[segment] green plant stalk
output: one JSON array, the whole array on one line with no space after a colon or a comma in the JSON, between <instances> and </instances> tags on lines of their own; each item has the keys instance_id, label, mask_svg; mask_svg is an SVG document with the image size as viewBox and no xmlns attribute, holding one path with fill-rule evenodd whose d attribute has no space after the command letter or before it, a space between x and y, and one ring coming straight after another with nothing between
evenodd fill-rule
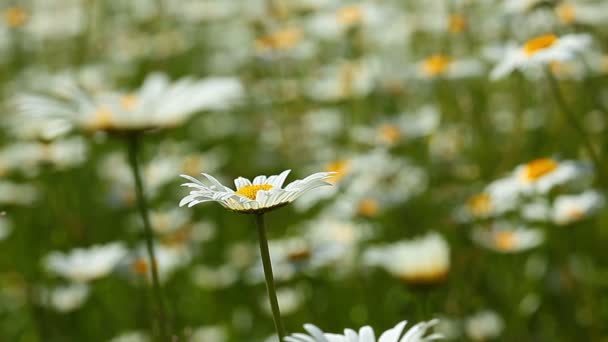
<instances>
[{"instance_id":1,"label":"green plant stalk","mask_svg":"<svg viewBox=\"0 0 608 342\"><path fill-rule=\"evenodd\" d=\"M281 319L279 306L277 298L269 250L263 213L255 215L255 220L258 231L260 248L267 290L275 327L280 341L282 341L286 335Z\"/></svg>"},{"instance_id":2,"label":"green plant stalk","mask_svg":"<svg viewBox=\"0 0 608 342\"><path fill-rule=\"evenodd\" d=\"M146 245L152 276L153 290L157 303L159 325L158 323L160 337L162 341L170 341L166 324L166 316L161 287L156 262L153 239L153 234L150 222L146 200L138 162L139 136L135 133L128 137L128 152L129 162L132 172L135 184L136 196L136 200L139 212L144 225L144 234Z\"/></svg>"},{"instance_id":3,"label":"green plant stalk","mask_svg":"<svg viewBox=\"0 0 608 342\"><path fill-rule=\"evenodd\" d=\"M603 168L600 160L590 140L588 135L585 131L583 125L578 120L575 114L569 108L562 93L557 81L550 70L546 69L545 72L549 81L550 87L555 98L561 110L560 111L568 122L572 125L582 139L585 148L594 165L597 173L601 175L603 171Z\"/></svg>"}]
</instances>

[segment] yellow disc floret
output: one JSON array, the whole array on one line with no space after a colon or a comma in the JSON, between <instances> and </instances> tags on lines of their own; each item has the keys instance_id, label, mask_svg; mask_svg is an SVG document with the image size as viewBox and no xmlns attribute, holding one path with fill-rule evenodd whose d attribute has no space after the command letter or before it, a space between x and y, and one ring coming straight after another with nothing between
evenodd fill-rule
<instances>
[{"instance_id":1,"label":"yellow disc floret","mask_svg":"<svg viewBox=\"0 0 608 342\"><path fill-rule=\"evenodd\" d=\"M124 95L120 100L120 101L122 108L128 111L133 111L137 105L138 101L138 99L136 95Z\"/></svg>"},{"instance_id":2,"label":"yellow disc floret","mask_svg":"<svg viewBox=\"0 0 608 342\"><path fill-rule=\"evenodd\" d=\"M468 209L473 215L478 217L487 215L491 212L493 205L491 196L487 193L480 193L473 196L467 201L467 205Z\"/></svg>"},{"instance_id":3,"label":"yellow disc floret","mask_svg":"<svg viewBox=\"0 0 608 342\"><path fill-rule=\"evenodd\" d=\"M425 60L422 65L422 69L424 73L428 76L436 76L445 73L453 60L449 56L438 54L431 56Z\"/></svg>"},{"instance_id":4,"label":"yellow disc floret","mask_svg":"<svg viewBox=\"0 0 608 342\"><path fill-rule=\"evenodd\" d=\"M361 7L356 5L350 5L352 6L347 6L340 8L337 12L337 18L339 22L345 25L349 25L358 23L362 21L364 15L363 11Z\"/></svg>"},{"instance_id":5,"label":"yellow disc floret","mask_svg":"<svg viewBox=\"0 0 608 342\"><path fill-rule=\"evenodd\" d=\"M555 160L548 158L540 158L532 161L525 165L522 175L523 179L527 181L535 181L552 172L558 168L558 164Z\"/></svg>"},{"instance_id":6,"label":"yellow disc floret","mask_svg":"<svg viewBox=\"0 0 608 342\"><path fill-rule=\"evenodd\" d=\"M326 172L335 172L327 180L329 183L334 184L338 183L348 172L350 167L350 160L338 160L328 165L325 169Z\"/></svg>"},{"instance_id":7,"label":"yellow disc floret","mask_svg":"<svg viewBox=\"0 0 608 342\"><path fill-rule=\"evenodd\" d=\"M22 27L27 21L29 17L28 13L22 8L17 6L13 6L15 7L10 7L6 9L2 12L2 16L5 23L8 27L13 28Z\"/></svg>"},{"instance_id":8,"label":"yellow disc floret","mask_svg":"<svg viewBox=\"0 0 608 342\"><path fill-rule=\"evenodd\" d=\"M467 27L467 22L464 16L463 16L459 14L453 14L449 16L448 21L448 28L450 33L460 33L464 31Z\"/></svg>"},{"instance_id":9,"label":"yellow disc floret","mask_svg":"<svg viewBox=\"0 0 608 342\"><path fill-rule=\"evenodd\" d=\"M256 199L257 192L261 190L267 191L273 188L273 186L269 184L263 184L259 185L248 185L243 187L236 191L236 194L246 197L252 200Z\"/></svg>"},{"instance_id":10,"label":"yellow disc floret","mask_svg":"<svg viewBox=\"0 0 608 342\"><path fill-rule=\"evenodd\" d=\"M551 34L547 34L540 36L536 37L526 42L523 47L523 50L526 55L530 56L540 51L548 48L554 45L558 40L558 36Z\"/></svg>"},{"instance_id":11,"label":"yellow disc floret","mask_svg":"<svg viewBox=\"0 0 608 342\"><path fill-rule=\"evenodd\" d=\"M496 248L502 251L509 251L513 250L516 246L517 241L514 233L509 231L500 231L495 234L494 241Z\"/></svg>"},{"instance_id":12,"label":"yellow disc floret","mask_svg":"<svg viewBox=\"0 0 608 342\"><path fill-rule=\"evenodd\" d=\"M566 24L570 24L576 21L576 9L574 5L570 3L563 3L558 6L555 9L556 14L560 20L562 22Z\"/></svg>"}]
</instances>

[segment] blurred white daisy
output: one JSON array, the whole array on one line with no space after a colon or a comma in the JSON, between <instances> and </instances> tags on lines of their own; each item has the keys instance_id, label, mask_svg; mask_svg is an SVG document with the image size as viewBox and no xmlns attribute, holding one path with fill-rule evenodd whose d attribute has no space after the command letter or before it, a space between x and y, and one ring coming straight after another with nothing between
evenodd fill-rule
<instances>
[{"instance_id":1,"label":"blurred white daisy","mask_svg":"<svg viewBox=\"0 0 608 342\"><path fill-rule=\"evenodd\" d=\"M602 208L605 203L605 196L597 191L589 190L580 194L574 195L561 195L556 197L553 206L553 212L552 214L553 222L560 225L567 225L584 219L590 216Z\"/></svg>"},{"instance_id":2,"label":"blurred white daisy","mask_svg":"<svg viewBox=\"0 0 608 342\"><path fill-rule=\"evenodd\" d=\"M127 249L119 242L102 245L97 245L86 248L78 248L73 250L68 253L56 252L51 252L44 260L44 264L47 270L75 282L85 282L94 280L108 275L114 268L127 254Z\"/></svg>"},{"instance_id":3,"label":"blurred white daisy","mask_svg":"<svg viewBox=\"0 0 608 342\"><path fill-rule=\"evenodd\" d=\"M608 20L608 3L584 3L572 1L562 1L554 9L556 15L563 24L577 24L600 25Z\"/></svg>"},{"instance_id":4,"label":"blurred white daisy","mask_svg":"<svg viewBox=\"0 0 608 342\"><path fill-rule=\"evenodd\" d=\"M441 77L452 79L464 78L477 76L482 74L483 70L483 66L479 61L472 59L456 59L451 56L442 54L434 54L416 64L416 73L419 78L430 79Z\"/></svg>"},{"instance_id":5,"label":"blurred white daisy","mask_svg":"<svg viewBox=\"0 0 608 342\"><path fill-rule=\"evenodd\" d=\"M155 259L154 263L157 270L160 282L165 282L179 269L189 264L192 258L192 254L190 250L183 246L168 246L161 244L156 244L154 249L155 251ZM152 268L150 264L148 254L143 244L136 248L133 254L128 261L130 267L131 275L144 277L148 281L152 281Z\"/></svg>"},{"instance_id":6,"label":"blurred white daisy","mask_svg":"<svg viewBox=\"0 0 608 342\"><path fill-rule=\"evenodd\" d=\"M67 82L55 90L55 95L50 96L40 95L21 95L16 98L15 104L19 113L36 118L41 117L45 118L52 117L66 118L81 128L90 131L106 131L113 132L136 131L174 127L186 121L194 113L203 110L214 110L225 109L241 98L243 91L240 81L234 78L212 78L200 80L185 78L172 82L165 74L153 73L146 78L138 90L128 93L111 92L99 93L89 93L71 82Z\"/></svg>"},{"instance_id":7,"label":"blurred white daisy","mask_svg":"<svg viewBox=\"0 0 608 342\"><path fill-rule=\"evenodd\" d=\"M148 335L147 333L140 331L126 331L128 332L124 332L117 336L109 340L108 342L147 342L151 341L151 339Z\"/></svg>"},{"instance_id":8,"label":"blurred white daisy","mask_svg":"<svg viewBox=\"0 0 608 342\"><path fill-rule=\"evenodd\" d=\"M379 247L373 247L367 250L364 254L364 261L367 265L384 267L388 272L402 281L409 284L432 284L443 281L446 277L448 273L450 265L450 255L449 246L443 237L437 233L433 232L423 236L407 241L402 241Z\"/></svg>"},{"instance_id":9,"label":"blurred white daisy","mask_svg":"<svg viewBox=\"0 0 608 342\"><path fill-rule=\"evenodd\" d=\"M181 176L193 182L182 184L195 190L181 200L180 206L188 205L188 208L200 203L213 201L232 211L244 213L263 213L291 203L300 196L308 191L322 186L331 185L328 181L332 177L332 172L321 172L313 174L301 180L294 181L283 188L283 183L291 170L286 170L280 174L267 177L263 175L255 177L252 181L242 177L235 179L236 191L223 185L213 177L207 174L203 173L206 179L205 183L186 175Z\"/></svg>"},{"instance_id":10,"label":"blurred white daisy","mask_svg":"<svg viewBox=\"0 0 608 342\"><path fill-rule=\"evenodd\" d=\"M489 311L482 311L475 314L466 319L465 324L465 331L468 337L475 341L486 341L498 337L504 329L504 321L496 312L488 310Z\"/></svg>"},{"instance_id":11,"label":"blurred white daisy","mask_svg":"<svg viewBox=\"0 0 608 342\"><path fill-rule=\"evenodd\" d=\"M57 287L52 289L44 289L41 294L41 299L42 303L61 313L65 313L73 311L81 307L89 296L90 290L88 285L81 283L76 283L70 285Z\"/></svg>"},{"instance_id":12,"label":"blurred white daisy","mask_svg":"<svg viewBox=\"0 0 608 342\"><path fill-rule=\"evenodd\" d=\"M492 71L490 77L495 80L503 77L518 69L523 69L532 66L545 65L554 61L566 61L574 58L576 53L580 52L587 48L591 42L591 37L586 34L568 34L560 37L554 34L547 34L531 39L521 46L517 47L510 47L502 60Z\"/></svg>"},{"instance_id":13,"label":"blurred white daisy","mask_svg":"<svg viewBox=\"0 0 608 342\"><path fill-rule=\"evenodd\" d=\"M496 222L490 229L479 227L473 230L472 237L475 242L484 247L502 253L516 253L531 249L541 244L544 240L544 235L542 231L538 229L534 229L523 227L509 228L512 224L505 222Z\"/></svg>"},{"instance_id":14,"label":"blurred white daisy","mask_svg":"<svg viewBox=\"0 0 608 342\"><path fill-rule=\"evenodd\" d=\"M0 213L0 241L2 241L10 236L10 235L13 230L13 223L7 217L3 216L3 213Z\"/></svg>"},{"instance_id":15,"label":"blurred white daisy","mask_svg":"<svg viewBox=\"0 0 608 342\"><path fill-rule=\"evenodd\" d=\"M303 325L308 334L296 333L285 338L285 342L381 342L419 342L437 340L442 339L442 336L438 334L430 334L431 328L439 322L435 319L433 320L421 322L404 331L407 321L402 321L393 328L382 333L378 339L376 339L374 331L371 327L367 326L360 328L358 332L351 329L345 329L344 334L339 334L325 333L314 325L310 324Z\"/></svg>"},{"instance_id":16,"label":"blurred white daisy","mask_svg":"<svg viewBox=\"0 0 608 342\"><path fill-rule=\"evenodd\" d=\"M513 174L521 191L525 193L547 193L557 186L589 181L591 177L591 169L584 164L574 161L561 161L550 158L539 158L531 161L525 164L517 166Z\"/></svg>"},{"instance_id":17,"label":"blurred white daisy","mask_svg":"<svg viewBox=\"0 0 608 342\"><path fill-rule=\"evenodd\" d=\"M0 181L0 205L24 205L26 206L31 204L37 200L39 196L39 192L36 187L32 185L15 183L8 181Z\"/></svg>"}]
</instances>

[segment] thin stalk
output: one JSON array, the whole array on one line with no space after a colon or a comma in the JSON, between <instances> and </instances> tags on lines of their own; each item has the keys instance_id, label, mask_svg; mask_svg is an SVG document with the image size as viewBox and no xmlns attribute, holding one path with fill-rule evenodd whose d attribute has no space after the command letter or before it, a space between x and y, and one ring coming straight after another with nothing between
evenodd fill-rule
<instances>
[{"instance_id":1,"label":"thin stalk","mask_svg":"<svg viewBox=\"0 0 608 342\"><path fill-rule=\"evenodd\" d=\"M149 264L152 272L153 291L157 302L159 323L159 333L162 341L170 341L166 325L166 317L161 288L158 273L154 248L153 238L153 234L149 218L148 208L144 193L143 184L140 173L138 159L139 139L138 135L134 134L128 137L128 153L129 161L135 183L136 196L136 200L139 212L144 225L144 233L149 260Z\"/></svg>"},{"instance_id":2,"label":"thin stalk","mask_svg":"<svg viewBox=\"0 0 608 342\"><path fill-rule=\"evenodd\" d=\"M550 70L545 70L545 72L549 81L550 87L561 111L565 118L577 132L582 139L584 147L586 150L593 163L597 173L602 175L603 169L600 160L582 124L578 120L576 116L568 106L557 82Z\"/></svg>"},{"instance_id":3,"label":"thin stalk","mask_svg":"<svg viewBox=\"0 0 608 342\"><path fill-rule=\"evenodd\" d=\"M255 214L255 220L258 231L260 248L268 295L274 322L277 333L281 342L286 335L281 319L278 301L277 299L275 286L267 238L263 214Z\"/></svg>"}]
</instances>

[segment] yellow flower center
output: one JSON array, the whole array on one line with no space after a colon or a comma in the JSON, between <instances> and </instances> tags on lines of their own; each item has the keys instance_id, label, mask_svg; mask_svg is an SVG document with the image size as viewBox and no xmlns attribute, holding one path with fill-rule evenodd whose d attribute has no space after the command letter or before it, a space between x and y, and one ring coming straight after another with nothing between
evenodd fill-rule
<instances>
[{"instance_id":1,"label":"yellow flower center","mask_svg":"<svg viewBox=\"0 0 608 342\"><path fill-rule=\"evenodd\" d=\"M376 216L379 210L379 206L378 202L374 199L368 198L362 200L359 204L358 211L359 214L366 217L372 217Z\"/></svg>"},{"instance_id":2,"label":"yellow flower center","mask_svg":"<svg viewBox=\"0 0 608 342\"><path fill-rule=\"evenodd\" d=\"M263 184L259 185L248 185L243 187L236 191L236 194L246 197L252 200L256 199L257 192L261 190L267 191L273 188L273 186L269 184Z\"/></svg>"},{"instance_id":3,"label":"yellow flower center","mask_svg":"<svg viewBox=\"0 0 608 342\"><path fill-rule=\"evenodd\" d=\"M101 130L110 128L113 123L113 119L112 119L114 115L112 111L108 108L104 106L102 106L93 114L93 118L92 122L90 126L93 129L97 129Z\"/></svg>"},{"instance_id":4,"label":"yellow flower center","mask_svg":"<svg viewBox=\"0 0 608 342\"><path fill-rule=\"evenodd\" d=\"M389 124L385 124L380 127L379 131L380 139L384 142L390 144L394 144L400 141L402 136L400 129L397 126Z\"/></svg>"},{"instance_id":5,"label":"yellow flower center","mask_svg":"<svg viewBox=\"0 0 608 342\"><path fill-rule=\"evenodd\" d=\"M330 183L335 184L339 182L348 172L350 164L350 160L339 160L330 164L326 167L325 172L336 172L332 175L326 180Z\"/></svg>"},{"instance_id":6,"label":"yellow flower center","mask_svg":"<svg viewBox=\"0 0 608 342\"><path fill-rule=\"evenodd\" d=\"M513 250L513 249L516 245L515 233L508 231L500 231L495 234L494 241L497 248L502 251L508 251Z\"/></svg>"},{"instance_id":7,"label":"yellow flower center","mask_svg":"<svg viewBox=\"0 0 608 342\"><path fill-rule=\"evenodd\" d=\"M554 45L558 40L558 36L551 34L547 34L540 36L536 37L526 42L523 47L523 50L526 55L530 56L540 51L548 48Z\"/></svg>"},{"instance_id":8,"label":"yellow flower center","mask_svg":"<svg viewBox=\"0 0 608 342\"><path fill-rule=\"evenodd\" d=\"M453 14L449 16L448 28L450 33L459 33L464 31L467 27L467 22L463 15L457 14Z\"/></svg>"},{"instance_id":9,"label":"yellow flower center","mask_svg":"<svg viewBox=\"0 0 608 342\"><path fill-rule=\"evenodd\" d=\"M569 3L563 3L558 6L555 9L556 14L560 20L562 22L566 24L570 24L574 22L576 19L576 10L574 5Z\"/></svg>"},{"instance_id":10,"label":"yellow flower center","mask_svg":"<svg viewBox=\"0 0 608 342\"><path fill-rule=\"evenodd\" d=\"M580 220L584 218L585 216L585 212L579 208L569 208L567 212L567 217L571 219L572 220Z\"/></svg>"},{"instance_id":11,"label":"yellow flower center","mask_svg":"<svg viewBox=\"0 0 608 342\"><path fill-rule=\"evenodd\" d=\"M522 175L523 179L527 181L535 181L552 172L557 169L558 163L552 159L548 158L543 158L534 160L525 165Z\"/></svg>"},{"instance_id":12,"label":"yellow flower center","mask_svg":"<svg viewBox=\"0 0 608 342\"><path fill-rule=\"evenodd\" d=\"M311 251L307 248L301 248L296 250L295 250L288 253L288 258L290 261L295 262L302 261L308 259L311 255Z\"/></svg>"},{"instance_id":13,"label":"yellow flower center","mask_svg":"<svg viewBox=\"0 0 608 342\"><path fill-rule=\"evenodd\" d=\"M148 263L147 260L146 260L142 258L138 258L133 262L131 266L134 273L141 275L147 275L149 271Z\"/></svg>"},{"instance_id":14,"label":"yellow flower center","mask_svg":"<svg viewBox=\"0 0 608 342\"><path fill-rule=\"evenodd\" d=\"M130 111L134 110L137 104L138 100L137 96L133 95L126 95L122 97L120 101L122 106L125 110Z\"/></svg>"},{"instance_id":15,"label":"yellow flower center","mask_svg":"<svg viewBox=\"0 0 608 342\"><path fill-rule=\"evenodd\" d=\"M475 216L482 216L487 214L491 211L492 207L492 203L490 195L486 193L481 193L471 197L467 202L467 206L470 212Z\"/></svg>"},{"instance_id":16,"label":"yellow flower center","mask_svg":"<svg viewBox=\"0 0 608 342\"><path fill-rule=\"evenodd\" d=\"M433 55L425 60L422 65L422 69L425 75L430 76L436 76L446 72L452 61L452 60L449 56L438 54Z\"/></svg>"},{"instance_id":17,"label":"yellow flower center","mask_svg":"<svg viewBox=\"0 0 608 342\"><path fill-rule=\"evenodd\" d=\"M403 283L415 285L431 285L443 282L447 277L448 273L448 269L429 269L411 274L407 273L399 274L398 277Z\"/></svg>"},{"instance_id":18,"label":"yellow flower center","mask_svg":"<svg viewBox=\"0 0 608 342\"><path fill-rule=\"evenodd\" d=\"M9 28L15 28L23 26L26 22L28 18L28 14L23 8L16 6L10 7L4 10L2 14L4 21Z\"/></svg>"},{"instance_id":19,"label":"yellow flower center","mask_svg":"<svg viewBox=\"0 0 608 342\"><path fill-rule=\"evenodd\" d=\"M292 48L297 45L300 41L302 37L302 30L297 28L290 28L275 32L257 39L256 38L255 45L256 49L260 52L264 52L270 50L287 50Z\"/></svg>"},{"instance_id":20,"label":"yellow flower center","mask_svg":"<svg viewBox=\"0 0 608 342\"><path fill-rule=\"evenodd\" d=\"M353 5L351 6L347 6L340 8L337 12L337 18L339 22L345 25L349 25L361 22L363 18L363 11L360 6Z\"/></svg>"}]
</instances>

